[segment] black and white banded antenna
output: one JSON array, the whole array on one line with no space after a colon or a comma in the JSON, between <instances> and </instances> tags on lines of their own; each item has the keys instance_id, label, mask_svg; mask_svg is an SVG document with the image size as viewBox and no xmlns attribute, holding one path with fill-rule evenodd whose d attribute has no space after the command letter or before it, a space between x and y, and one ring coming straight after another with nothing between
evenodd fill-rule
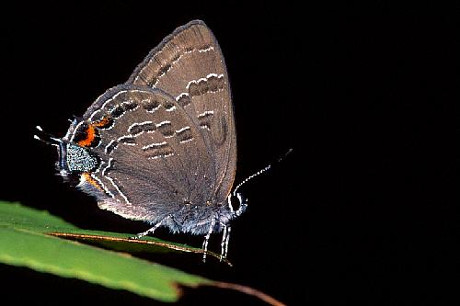
<instances>
[{"instance_id":1,"label":"black and white banded antenna","mask_svg":"<svg viewBox=\"0 0 460 306\"><path fill-rule=\"evenodd\" d=\"M289 150L275 161L269 164L265 167L247 177L237 185L233 191L233 196L237 196L237 192L240 187L241 187L249 181L258 176L264 173L270 169L271 169L274 163L279 163L286 158L288 154L290 154L293 150L293 148L290 148Z\"/></svg>"}]
</instances>

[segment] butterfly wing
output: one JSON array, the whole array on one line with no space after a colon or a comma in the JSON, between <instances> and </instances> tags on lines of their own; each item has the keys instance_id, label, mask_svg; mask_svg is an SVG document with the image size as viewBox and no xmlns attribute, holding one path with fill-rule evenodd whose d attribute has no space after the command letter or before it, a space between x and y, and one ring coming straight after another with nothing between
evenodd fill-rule
<instances>
[{"instance_id":1,"label":"butterfly wing","mask_svg":"<svg viewBox=\"0 0 460 306\"><path fill-rule=\"evenodd\" d=\"M128 85L122 85L109 90L97 99L84 115L80 124L75 127L74 134L78 134L78 129L84 126L87 130L92 128L99 139L96 146L87 150L99 157L99 166L90 175L88 181L100 189L98 203L100 207L114 212L127 218L147 221L155 223L169 215L173 215L187 207L198 205L204 205L214 190L216 181L212 157L206 149L206 144L196 123L177 102L173 97L158 89Z\"/></svg>"},{"instance_id":2,"label":"butterfly wing","mask_svg":"<svg viewBox=\"0 0 460 306\"><path fill-rule=\"evenodd\" d=\"M219 46L214 36L208 27L201 21L192 21L186 25L178 28L155 48L149 54L133 73L127 83L142 86L161 89L174 97L177 102L191 117L196 118L201 133L215 165L216 181L214 192L214 201L220 203L224 201L231 190L235 176L236 166L236 137L229 81L223 56Z\"/></svg>"}]
</instances>

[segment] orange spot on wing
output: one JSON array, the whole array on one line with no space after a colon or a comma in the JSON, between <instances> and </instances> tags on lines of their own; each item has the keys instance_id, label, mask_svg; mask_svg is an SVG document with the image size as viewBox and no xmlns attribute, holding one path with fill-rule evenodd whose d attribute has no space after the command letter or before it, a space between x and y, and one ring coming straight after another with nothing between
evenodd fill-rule
<instances>
[{"instance_id":1,"label":"orange spot on wing","mask_svg":"<svg viewBox=\"0 0 460 306\"><path fill-rule=\"evenodd\" d=\"M100 127L104 127L110 124L111 123L111 119L109 117L105 117L103 118L99 121L93 124L93 126Z\"/></svg>"},{"instance_id":2,"label":"orange spot on wing","mask_svg":"<svg viewBox=\"0 0 460 306\"><path fill-rule=\"evenodd\" d=\"M79 145L83 147L86 147L91 145L95 138L96 134L95 128L94 126L90 124L87 129L86 132L86 138L79 141L78 142Z\"/></svg>"},{"instance_id":3,"label":"orange spot on wing","mask_svg":"<svg viewBox=\"0 0 460 306\"><path fill-rule=\"evenodd\" d=\"M100 190L103 190L101 186L100 186L98 182L91 177L90 173L86 172L82 174L82 175L85 181L92 185L93 186Z\"/></svg>"}]
</instances>

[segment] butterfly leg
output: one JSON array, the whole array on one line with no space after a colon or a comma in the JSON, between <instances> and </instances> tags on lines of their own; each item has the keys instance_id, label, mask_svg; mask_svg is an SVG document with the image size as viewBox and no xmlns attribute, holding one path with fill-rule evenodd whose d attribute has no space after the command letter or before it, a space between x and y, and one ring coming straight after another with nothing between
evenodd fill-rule
<instances>
[{"instance_id":1,"label":"butterfly leg","mask_svg":"<svg viewBox=\"0 0 460 306\"><path fill-rule=\"evenodd\" d=\"M221 250L220 261L227 257L229 240L231 229L231 227L227 225L224 224L223 227L223 233L221 245Z\"/></svg>"},{"instance_id":2,"label":"butterfly leg","mask_svg":"<svg viewBox=\"0 0 460 306\"><path fill-rule=\"evenodd\" d=\"M168 216L164 218L157 223L151 228L143 232L139 233L134 236L129 238L129 239L133 239L137 240L142 238L143 237L147 235L152 234L154 233L156 229L160 227L164 221L172 217L173 216L169 215Z\"/></svg>"},{"instance_id":3,"label":"butterfly leg","mask_svg":"<svg viewBox=\"0 0 460 306\"><path fill-rule=\"evenodd\" d=\"M216 223L216 219L214 218L213 218L210 225L208 232L205 237L205 239L203 243L203 262L207 261L206 260L207 254L208 243L211 235L214 229L214 227Z\"/></svg>"}]
</instances>

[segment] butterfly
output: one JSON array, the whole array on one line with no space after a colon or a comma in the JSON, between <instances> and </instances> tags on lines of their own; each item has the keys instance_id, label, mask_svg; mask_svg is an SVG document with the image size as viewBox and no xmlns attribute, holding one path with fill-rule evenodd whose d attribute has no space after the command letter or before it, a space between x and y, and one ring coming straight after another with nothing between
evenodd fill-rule
<instances>
[{"instance_id":1,"label":"butterfly","mask_svg":"<svg viewBox=\"0 0 460 306\"><path fill-rule=\"evenodd\" d=\"M58 148L57 170L63 178L78 181L77 187L96 198L99 207L128 219L146 221L151 227L138 235L136 239L152 233L161 226L169 228L174 233L187 233L204 236L203 248L205 261L209 239L212 233L222 233L221 258L227 257L231 221L239 216L246 210L247 202L233 187L235 178L237 155L235 125L229 80L223 55L215 37L203 21L196 20L178 28L151 51L137 67L125 83L111 88L97 98L82 116L73 120L65 136L61 138L49 136L46 141ZM239 206L234 208L232 203L236 197ZM34 136L43 141L44 137Z\"/></svg>"}]
</instances>

